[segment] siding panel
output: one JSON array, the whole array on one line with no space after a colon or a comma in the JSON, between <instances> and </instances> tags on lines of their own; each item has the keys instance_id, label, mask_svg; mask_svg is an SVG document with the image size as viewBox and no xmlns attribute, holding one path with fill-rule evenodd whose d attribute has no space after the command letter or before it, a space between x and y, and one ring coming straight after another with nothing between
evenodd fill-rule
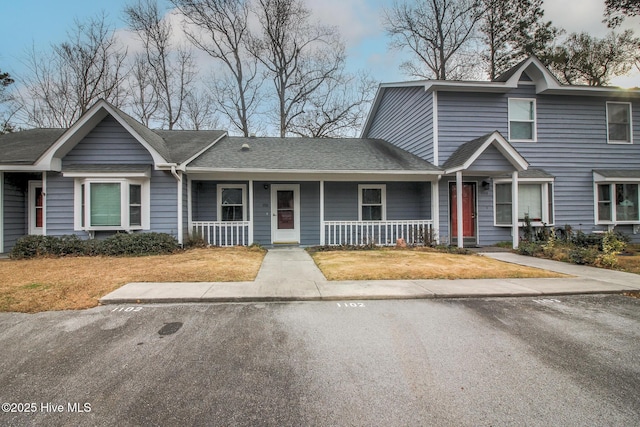
<instances>
[{"instance_id":1,"label":"siding panel","mask_svg":"<svg viewBox=\"0 0 640 427\"><path fill-rule=\"evenodd\" d=\"M433 153L433 128L432 123L433 95L425 91L423 87L411 87L407 88L387 88L380 103L368 133L365 137L383 139L430 162L434 162Z\"/></svg>"}]
</instances>

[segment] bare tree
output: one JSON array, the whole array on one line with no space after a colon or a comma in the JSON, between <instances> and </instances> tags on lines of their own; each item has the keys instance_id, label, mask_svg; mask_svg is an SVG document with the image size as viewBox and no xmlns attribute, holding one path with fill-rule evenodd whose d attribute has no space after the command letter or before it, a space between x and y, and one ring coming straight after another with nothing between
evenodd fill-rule
<instances>
[{"instance_id":1,"label":"bare tree","mask_svg":"<svg viewBox=\"0 0 640 427\"><path fill-rule=\"evenodd\" d=\"M138 0L135 4L125 7L125 13L128 24L138 35L143 44L148 64L153 72L153 81L155 85L155 92L160 106L159 110L164 125L171 129L178 123L195 74L192 54L184 48L175 48L171 45L172 27L168 20L164 19L156 0Z\"/></svg>"},{"instance_id":2,"label":"bare tree","mask_svg":"<svg viewBox=\"0 0 640 427\"><path fill-rule=\"evenodd\" d=\"M249 136L251 129L251 122L260 99L260 88L262 81L258 75L257 59L246 52L246 46L249 35L248 23L250 10L248 0L171 0L186 18L189 25L185 29L187 36L196 46L221 63L225 71L216 80L215 93L219 109L244 136Z\"/></svg>"},{"instance_id":3,"label":"bare tree","mask_svg":"<svg viewBox=\"0 0 640 427\"><path fill-rule=\"evenodd\" d=\"M152 121L155 117L160 105L156 90L157 86L155 79L155 74L151 66L147 60L146 54L139 54L135 56L133 66L129 76L129 81L132 115L148 128Z\"/></svg>"},{"instance_id":4,"label":"bare tree","mask_svg":"<svg viewBox=\"0 0 640 427\"><path fill-rule=\"evenodd\" d=\"M292 126L291 132L298 135L317 138L332 137L355 137L357 130L361 128L378 83L365 73L357 74L343 74L332 79L326 80L322 86L310 96L303 113L297 117Z\"/></svg>"},{"instance_id":5,"label":"bare tree","mask_svg":"<svg viewBox=\"0 0 640 427\"><path fill-rule=\"evenodd\" d=\"M0 104L3 108L0 109L0 134L8 133L13 131L13 127L10 121L15 111L5 110L4 105L9 102L12 98L10 94L7 94L7 87L14 83L16 81L6 72L2 72L0 69Z\"/></svg>"},{"instance_id":6,"label":"bare tree","mask_svg":"<svg viewBox=\"0 0 640 427\"><path fill-rule=\"evenodd\" d=\"M251 51L266 69L266 74L274 83L278 108L274 117L281 137L292 131L296 119L304 113L304 108L313 94L328 81L336 78L344 63L344 46L335 28L310 24L310 13L299 0L258 0L256 6L262 33L252 40Z\"/></svg>"},{"instance_id":7,"label":"bare tree","mask_svg":"<svg viewBox=\"0 0 640 427\"><path fill-rule=\"evenodd\" d=\"M105 99L116 105L120 104L121 94L120 84L124 78L123 65L126 54L117 47L113 32L106 23L105 14L84 23L75 22L75 27L69 34L69 41L53 46L52 52L47 55L33 50L28 59L29 74L24 79L24 87L18 95L18 101L21 105L21 111L27 124L42 127L69 127L94 103L100 99Z\"/></svg>"},{"instance_id":8,"label":"bare tree","mask_svg":"<svg viewBox=\"0 0 640 427\"><path fill-rule=\"evenodd\" d=\"M383 19L386 30L392 38L391 48L408 49L418 62L408 61L401 66L409 75L425 78L434 78L442 80L468 77L470 62L470 58L465 56L465 50L472 40L476 24L481 17L482 9L478 0L419 0L415 1L394 2L392 8L383 10Z\"/></svg>"},{"instance_id":9,"label":"bare tree","mask_svg":"<svg viewBox=\"0 0 640 427\"><path fill-rule=\"evenodd\" d=\"M193 90L186 99L184 113L181 122L181 127L184 129L202 130L209 129L215 129L219 128L219 123L218 118L215 113L214 101L209 93L205 90Z\"/></svg>"}]
</instances>

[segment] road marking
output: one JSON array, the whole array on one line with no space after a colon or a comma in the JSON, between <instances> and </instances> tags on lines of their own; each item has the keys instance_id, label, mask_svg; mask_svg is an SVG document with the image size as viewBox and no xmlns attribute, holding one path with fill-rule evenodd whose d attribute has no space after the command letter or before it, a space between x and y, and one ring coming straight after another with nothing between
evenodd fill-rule
<instances>
[{"instance_id":1,"label":"road marking","mask_svg":"<svg viewBox=\"0 0 640 427\"><path fill-rule=\"evenodd\" d=\"M338 308L364 308L365 306L365 304L361 302L338 302L337 305Z\"/></svg>"},{"instance_id":2,"label":"road marking","mask_svg":"<svg viewBox=\"0 0 640 427\"><path fill-rule=\"evenodd\" d=\"M127 307L117 307L110 311L113 313L114 312L124 312L128 313L133 312L138 312L142 310L144 308L140 306L131 306Z\"/></svg>"},{"instance_id":3,"label":"road marking","mask_svg":"<svg viewBox=\"0 0 640 427\"><path fill-rule=\"evenodd\" d=\"M552 299L548 298L546 299L534 299L533 301L539 304L546 304L561 303L561 301L557 299Z\"/></svg>"}]
</instances>

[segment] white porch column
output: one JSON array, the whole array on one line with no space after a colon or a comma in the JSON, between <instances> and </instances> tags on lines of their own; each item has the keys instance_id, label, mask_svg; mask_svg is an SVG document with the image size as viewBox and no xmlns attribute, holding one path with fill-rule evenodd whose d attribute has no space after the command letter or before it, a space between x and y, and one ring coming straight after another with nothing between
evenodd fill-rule
<instances>
[{"instance_id":1,"label":"white porch column","mask_svg":"<svg viewBox=\"0 0 640 427\"><path fill-rule=\"evenodd\" d=\"M193 221L192 198L192 182L190 177L188 174L187 179L187 200L188 232L189 237L193 237Z\"/></svg>"},{"instance_id":2,"label":"white porch column","mask_svg":"<svg viewBox=\"0 0 640 427\"><path fill-rule=\"evenodd\" d=\"M47 172L43 170L42 175L42 205L43 203L42 210L42 235L45 236L47 235Z\"/></svg>"},{"instance_id":3,"label":"white porch column","mask_svg":"<svg viewBox=\"0 0 640 427\"><path fill-rule=\"evenodd\" d=\"M433 231L433 234L436 240L436 243L440 244L439 233L439 189L440 175L437 180L431 182L431 215Z\"/></svg>"},{"instance_id":4,"label":"white porch column","mask_svg":"<svg viewBox=\"0 0 640 427\"><path fill-rule=\"evenodd\" d=\"M177 189L177 225L177 230L178 242L181 246L183 243L183 188L182 171L176 171Z\"/></svg>"},{"instance_id":5,"label":"white porch column","mask_svg":"<svg viewBox=\"0 0 640 427\"><path fill-rule=\"evenodd\" d=\"M254 232L253 228L254 224L253 218L254 214L254 184L253 180L249 180L249 225L248 240L248 244L251 245L254 243Z\"/></svg>"},{"instance_id":6,"label":"white porch column","mask_svg":"<svg viewBox=\"0 0 640 427\"><path fill-rule=\"evenodd\" d=\"M457 245L459 248L463 248L463 190L462 171L456 171L456 191L457 229Z\"/></svg>"},{"instance_id":7,"label":"white porch column","mask_svg":"<svg viewBox=\"0 0 640 427\"><path fill-rule=\"evenodd\" d=\"M325 203L324 196L324 180L321 180L320 183L320 237L320 245L323 246L325 245L325 235L324 214L324 209L325 211L324 204Z\"/></svg>"},{"instance_id":8,"label":"white porch column","mask_svg":"<svg viewBox=\"0 0 640 427\"><path fill-rule=\"evenodd\" d=\"M517 170L512 173L512 243L513 249L517 249L519 244L518 212L518 172Z\"/></svg>"}]
</instances>

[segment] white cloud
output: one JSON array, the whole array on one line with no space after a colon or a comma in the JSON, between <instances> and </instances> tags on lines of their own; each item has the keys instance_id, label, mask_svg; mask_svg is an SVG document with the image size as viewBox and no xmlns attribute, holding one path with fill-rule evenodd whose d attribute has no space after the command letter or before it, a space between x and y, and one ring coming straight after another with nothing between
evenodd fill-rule
<instances>
[{"instance_id":1,"label":"white cloud","mask_svg":"<svg viewBox=\"0 0 640 427\"><path fill-rule=\"evenodd\" d=\"M368 0L324 0L320 2L313 0L304 0L311 12L313 18L321 23L328 25L336 26L349 47L361 43L365 38L374 37L383 32L380 21L380 10Z\"/></svg>"}]
</instances>

